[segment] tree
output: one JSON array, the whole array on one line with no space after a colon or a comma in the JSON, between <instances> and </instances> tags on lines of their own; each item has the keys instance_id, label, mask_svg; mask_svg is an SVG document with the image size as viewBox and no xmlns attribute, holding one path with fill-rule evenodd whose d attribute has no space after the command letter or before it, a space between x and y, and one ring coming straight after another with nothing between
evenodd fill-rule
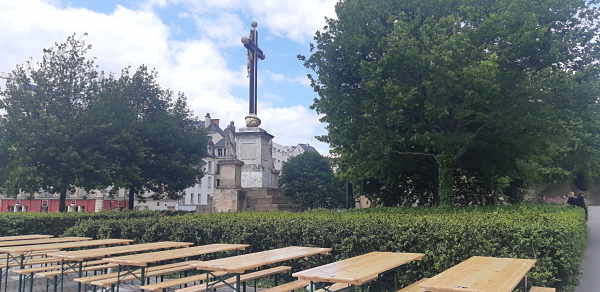
<instances>
[{"instance_id":1,"label":"tree","mask_svg":"<svg viewBox=\"0 0 600 292\"><path fill-rule=\"evenodd\" d=\"M60 211L64 211L67 192L78 186L87 190L110 188L114 191L123 188L129 189L129 208L132 209L136 193L149 191L175 198L186 188L196 183L202 176L201 163L206 154L207 137L204 129L188 109L185 96L181 94L176 96L169 90L162 89L157 80L157 73L141 66L132 75L127 67L119 77L98 72L93 60L87 56L90 46L73 35L66 42L45 50L42 61L36 64L29 62L16 67L2 94L7 97L1 103L0 111L6 109L6 115L0 117L0 163L4 161L0 171L0 182L12 195L22 191L31 193L44 190L60 194Z\"/></svg>"},{"instance_id":2,"label":"tree","mask_svg":"<svg viewBox=\"0 0 600 292\"><path fill-rule=\"evenodd\" d=\"M319 95L312 106L327 124L328 134L320 139L330 143L333 153L339 156L344 176L353 180L374 179L385 182L391 179L385 175L404 157L430 155L438 164L438 195L442 204L455 204L454 187L458 173L477 176L479 181L491 191L506 188L508 182L533 175L537 170L529 166L539 163L541 158L556 157L571 143L578 132L577 124L587 115L589 107L598 101L598 56L600 45L594 40L600 37L598 27L599 1L568 0L564 1L484 0L369 1L365 0L349 0L336 4L337 19L329 19L325 28L315 36L316 46L311 47L312 55L299 58L318 75L311 78L313 87Z\"/></svg>"},{"instance_id":3,"label":"tree","mask_svg":"<svg viewBox=\"0 0 600 292\"><path fill-rule=\"evenodd\" d=\"M102 80L101 93L90 105L89 123L90 127L86 139L92 148L91 153L100 153L94 164L103 166L107 172L103 174L103 179L92 178L92 180L110 184L114 189L125 188L129 191L128 208L133 209L136 196L148 192L153 192L157 198L165 195L175 200L184 189L197 183L203 174L200 166L203 158L207 155L206 148L208 140L204 129L193 116L187 105L185 96L181 93L175 98L172 92L161 88L157 81L157 73L141 66L133 74L127 69L123 70L119 78L108 76Z\"/></svg>"},{"instance_id":4,"label":"tree","mask_svg":"<svg viewBox=\"0 0 600 292\"><path fill-rule=\"evenodd\" d=\"M66 193L79 183L79 177L83 175L84 169L91 169L76 142L78 135L85 127L82 121L91 97L98 93L98 75L94 62L84 56L91 47L71 35L65 42L45 50L41 62L34 64L30 61L18 66L12 73L12 78L8 80L3 94L5 98L2 105L6 113L3 125L9 154L9 161L6 165L8 188L13 194L22 191L33 193L43 189L60 194L60 211L65 211Z\"/></svg>"},{"instance_id":5,"label":"tree","mask_svg":"<svg viewBox=\"0 0 600 292\"><path fill-rule=\"evenodd\" d=\"M294 199L303 209L313 208L338 208L344 206L345 202L345 193L343 183L335 178L331 165L328 159L322 156L317 151L307 151L297 156L292 158L283 165L281 177L279 181L283 194Z\"/></svg>"}]
</instances>

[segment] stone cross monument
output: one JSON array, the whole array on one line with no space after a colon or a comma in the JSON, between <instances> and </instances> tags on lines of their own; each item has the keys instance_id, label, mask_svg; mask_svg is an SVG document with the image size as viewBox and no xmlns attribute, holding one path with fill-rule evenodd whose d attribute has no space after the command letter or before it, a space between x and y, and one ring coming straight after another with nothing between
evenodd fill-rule
<instances>
[{"instance_id":1,"label":"stone cross monument","mask_svg":"<svg viewBox=\"0 0 600 292\"><path fill-rule=\"evenodd\" d=\"M249 37L243 37L241 40L244 46L247 50L247 54L248 62L247 67L249 78L249 114L245 119L247 127L258 127L261 123L260 119L257 116L257 89L258 59L263 60L265 59L265 55L258 46L258 33L256 29L257 25L256 20L250 25L252 26Z\"/></svg>"}]
</instances>

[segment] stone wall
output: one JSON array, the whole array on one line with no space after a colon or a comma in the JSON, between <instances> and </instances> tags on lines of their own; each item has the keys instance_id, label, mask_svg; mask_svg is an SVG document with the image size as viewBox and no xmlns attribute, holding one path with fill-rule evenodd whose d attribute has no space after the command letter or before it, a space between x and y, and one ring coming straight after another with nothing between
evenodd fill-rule
<instances>
[{"instance_id":1,"label":"stone wall","mask_svg":"<svg viewBox=\"0 0 600 292\"><path fill-rule=\"evenodd\" d=\"M243 190L245 194L246 206L246 210L253 211L267 211L272 210L293 211L297 210L297 206L293 202L292 200L284 196L279 189L273 188L244 188Z\"/></svg>"}]
</instances>

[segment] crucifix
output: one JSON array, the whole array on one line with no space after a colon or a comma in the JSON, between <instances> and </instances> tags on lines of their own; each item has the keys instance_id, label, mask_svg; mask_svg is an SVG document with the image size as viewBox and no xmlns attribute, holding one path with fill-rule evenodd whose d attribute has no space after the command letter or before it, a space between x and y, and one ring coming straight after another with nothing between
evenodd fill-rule
<instances>
[{"instance_id":1,"label":"crucifix","mask_svg":"<svg viewBox=\"0 0 600 292\"><path fill-rule=\"evenodd\" d=\"M253 21L251 25L252 27L249 37L243 37L241 40L247 51L248 62L247 67L249 78L249 114L246 118L247 127L258 127L260 124L260 120L257 116L257 83L258 63L258 59L263 60L265 59L265 55L258 46L258 34L256 29L257 25L257 21Z\"/></svg>"}]
</instances>

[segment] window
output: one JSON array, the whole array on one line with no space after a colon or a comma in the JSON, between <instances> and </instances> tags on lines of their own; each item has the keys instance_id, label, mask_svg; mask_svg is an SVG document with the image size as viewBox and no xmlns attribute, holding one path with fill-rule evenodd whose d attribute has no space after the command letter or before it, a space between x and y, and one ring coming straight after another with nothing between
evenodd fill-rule
<instances>
[{"instance_id":1,"label":"window","mask_svg":"<svg viewBox=\"0 0 600 292\"><path fill-rule=\"evenodd\" d=\"M212 181L209 177L208 182L208 189L212 189Z\"/></svg>"},{"instance_id":2,"label":"window","mask_svg":"<svg viewBox=\"0 0 600 292\"><path fill-rule=\"evenodd\" d=\"M197 194L197 204L200 204L201 198L201 194Z\"/></svg>"},{"instance_id":3,"label":"window","mask_svg":"<svg viewBox=\"0 0 600 292\"><path fill-rule=\"evenodd\" d=\"M156 205L157 207L160 206L160 202L157 202Z\"/></svg>"},{"instance_id":4,"label":"window","mask_svg":"<svg viewBox=\"0 0 600 292\"><path fill-rule=\"evenodd\" d=\"M217 150L217 155L218 157L222 157L224 156L224 152L223 150L225 149L219 148Z\"/></svg>"},{"instance_id":5,"label":"window","mask_svg":"<svg viewBox=\"0 0 600 292\"><path fill-rule=\"evenodd\" d=\"M208 172L211 173L212 171L212 161L209 161L208 164Z\"/></svg>"},{"instance_id":6,"label":"window","mask_svg":"<svg viewBox=\"0 0 600 292\"><path fill-rule=\"evenodd\" d=\"M219 187L220 185L220 179L216 179L216 186Z\"/></svg>"}]
</instances>

